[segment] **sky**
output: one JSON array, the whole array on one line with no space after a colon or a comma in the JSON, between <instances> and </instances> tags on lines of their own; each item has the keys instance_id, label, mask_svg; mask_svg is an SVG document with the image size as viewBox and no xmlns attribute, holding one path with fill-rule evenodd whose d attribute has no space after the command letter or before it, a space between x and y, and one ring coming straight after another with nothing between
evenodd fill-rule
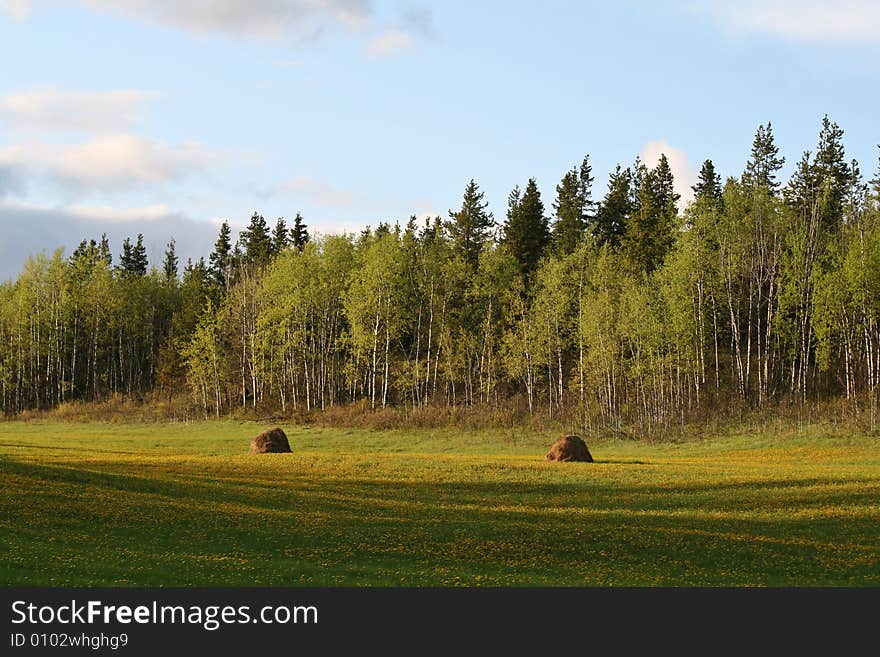
<instances>
[{"instance_id":1,"label":"sky","mask_svg":"<svg viewBox=\"0 0 880 657\"><path fill-rule=\"evenodd\" d=\"M477 180L497 220L503 222L509 190L535 176L549 214L559 179L589 153L595 177L594 198L602 198L610 171L641 156L649 165L666 153L685 201L703 160L711 157L722 176L741 174L757 126L770 120L788 172L804 151L815 147L821 120L826 113L844 129L848 157L858 159L867 178L875 172L880 131L880 3L875 0L660 0L510 1L311 0L0 0L0 281L16 276L30 254L64 248L106 232L117 255L124 237L143 232L151 260L157 265L172 236L183 259L208 255L222 219L241 229L255 210L271 221L301 212L312 232L354 232L378 222L441 215L458 206L467 180Z\"/></svg>"}]
</instances>

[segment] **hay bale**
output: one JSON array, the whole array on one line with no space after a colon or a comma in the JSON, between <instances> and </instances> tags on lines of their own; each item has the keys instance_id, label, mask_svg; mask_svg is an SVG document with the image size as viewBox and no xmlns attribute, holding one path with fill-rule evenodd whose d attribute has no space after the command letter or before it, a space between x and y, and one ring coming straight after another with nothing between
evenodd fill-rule
<instances>
[{"instance_id":1,"label":"hay bale","mask_svg":"<svg viewBox=\"0 0 880 657\"><path fill-rule=\"evenodd\" d=\"M578 436L572 435L565 435L557 439L550 448L545 457L547 461L564 461L593 462L593 459L583 439Z\"/></svg>"},{"instance_id":2,"label":"hay bale","mask_svg":"<svg viewBox=\"0 0 880 657\"><path fill-rule=\"evenodd\" d=\"M291 449L286 434L282 429L276 427L260 434L251 440L250 453L290 453Z\"/></svg>"}]
</instances>

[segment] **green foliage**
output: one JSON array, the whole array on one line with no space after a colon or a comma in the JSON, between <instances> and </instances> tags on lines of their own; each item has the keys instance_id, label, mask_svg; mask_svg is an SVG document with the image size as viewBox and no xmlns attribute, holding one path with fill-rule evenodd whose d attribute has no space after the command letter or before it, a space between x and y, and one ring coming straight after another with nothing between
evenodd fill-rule
<instances>
[{"instance_id":1,"label":"green foliage","mask_svg":"<svg viewBox=\"0 0 880 657\"><path fill-rule=\"evenodd\" d=\"M522 194L517 186L510 195L507 219L503 227L502 242L510 255L514 257L519 265L520 272L527 277L535 270L549 242L548 220L544 215L544 206L535 179L531 178Z\"/></svg>"},{"instance_id":2,"label":"green foliage","mask_svg":"<svg viewBox=\"0 0 880 657\"><path fill-rule=\"evenodd\" d=\"M611 174L606 195L598 208L593 229L593 235L600 246L607 244L614 248L619 248L626 233L632 210L632 191L633 175L630 169L622 169L618 164L615 171Z\"/></svg>"},{"instance_id":3,"label":"green foliage","mask_svg":"<svg viewBox=\"0 0 880 657\"><path fill-rule=\"evenodd\" d=\"M594 204L591 197L593 179L589 156L585 156L580 168L574 167L564 175L562 180L556 187L557 197L553 204L556 220L553 225L551 241L557 254L563 256L572 253L584 239L586 230L593 218L591 214Z\"/></svg>"},{"instance_id":4,"label":"green foliage","mask_svg":"<svg viewBox=\"0 0 880 657\"><path fill-rule=\"evenodd\" d=\"M142 234L138 234L136 242L133 246L129 238L125 238L123 245L123 251L120 260L120 269L125 273L136 276L142 276L146 275L148 266L148 260Z\"/></svg>"},{"instance_id":5,"label":"green foliage","mask_svg":"<svg viewBox=\"0 0 880 657\"><path fill-rule=\"evenodd\" d=\"M298 211L295 217L294 224L291 230L290 240L295 249L302 249L309 240L310 238L307 227L301 214Z\"/></svg>"},{"instance_id":6,"label":"green foliage","mask_svg":"<svg viewBox=\"0 0 880 657\"><path fill-rule=\"evenodd\" d=\"M776 193L780 184L776 178L786 159L779 157L779 150L775 143L771 123L769 122L765 125L759 125L752 144L751 157L742 176L742 182L745 188L751 191L756 188L765 190L772 194Z\"/></svg>"},{"instance_id":7,"label":"green foliage","mask_svg":"<svg viewBox=\"0 0 880 657\"><path fill-rule=\"evenodd\" d=\"M166 278L170 281L176 281L178 276L178 258L176 254L176 244L173 238L167 245L163 262L163 271Z\"/></svg>"},{"instance_id":8,"label":"green foliage","mask_svg":"<svg viewBox=\"0 0 880 657\"><path fill-rule=\"evenodd\" d=\"M223 290L228 289L232 279L232 243L230 226L228 221L223 221L215 244L214 249L209 258L211 275L218 289Z\"/></svg>"},{"instance_id":9,"label":"green foliage","mask_svg":"<svg viewBox=\"0 0 880 657\"><path fill-rule=\"evenodd\" d=\"M715 169L714 164L711 159L706 159L703 164L700 171L697 183L692 188L694 195L694 203L717 207L723 202L721 180Z\"/></svg>"},{"instance_id":10,"label":"green foliage","mask_svg":"<svg viewBox=\"0 0 880 657\"><path fill-rule=\"evenodd\" d=\"M681 197L673 190L673 177L665 155L661 155L658 165L654 169L649 171L643 166L636 168L637 181L634 210L628 220L624 244L631 260L643 272L650 273L661 265L668 251L672 248L678 226L678 211L677 204Z\"/></svg>"},{"instance_id":11,"label":"green foliage","mask_svg":"<svg viewBox=\"0 0 880 657\"><path fill-rule=\"evenodd\" d=\"M0 285L0 406L6 414L116 396L137 400L184 398L185 390L203 415L299 413L355 402L377 410L393 405L408 414L433 405L449 409L511 406L550 416L582 432L663 436L709 414L763 409L776 404L802 412L806 405L845 399L847 412L874 429L880 408L880 182L864 183L857 163L846 161L840 128L825 117L816 150L803 156L785 187L777 178L782 162L769 124L759 127L743 175L722 181L710 159L703 163L693 202L681 209L667 157L650 170L642 163L612 172L605 197L592 217L590 160L567 172L556 188L552 234L535 179L513 192L500 242L493 241L493 217L476 182L468 183L460 209L448 218L377 223L358 234L310 238L299 213L291 229L280 219L271 230L257 212L237 241L224 221L208 261L188 262L179 277L174 241L169 242L161 269L149 269L142 237L125 240L119 264L113 268L108 239L83 240L70 255L34 256L16 280Z\"/></svg>"},{"instance_id":12,"label":"green foliage","mask_svg":"<svg viewBox=\"0 0 880 657\"><path fill-rule=\"evenodd\" d=\"M275 226L273 230L271 239L270 256L275 257L282 252L287 249L290 243L290 237L286 223L283 218L278 217Z\"/></svg>"},{"instance_id":13,"label":"green foliage","mask_svg":"<svg viewBox=\"0 0 880 657\"><path fill-rule=\"evenodd\" d=\"M494 225L494 219L492 213L487 211L488 203L484 201L484 194L472 178L465 189L461 208L456 212L449 210L450 219L444 225L451 239L455 254L462 259L474 270L478 264L480 254L492 236Z\"/></svg>"}]
</instances>

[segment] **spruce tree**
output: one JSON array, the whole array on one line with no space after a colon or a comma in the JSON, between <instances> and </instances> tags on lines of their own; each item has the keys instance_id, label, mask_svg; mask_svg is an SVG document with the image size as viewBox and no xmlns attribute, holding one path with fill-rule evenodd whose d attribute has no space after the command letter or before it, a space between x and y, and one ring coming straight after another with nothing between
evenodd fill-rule
<instances>
[{"instance_id":1,"label":"spruce tree","mask_svg":"<svg viewBox=\"0 0 880 657\"><path fill-rule=\"evenodd\" d=\"M176 254L176 243L173 237L167 245L164 257L163 268L164 274L167 280L176 280L178 276L178 258Z\"/></svg>"},{"instance_id":2,"label":"spruce tree","mask_svg":"<svg viewBox=\"0 0 880 657\"><path fill-rule=\"evenodd\" d=\"M649 273L661 265L674 242L678 211L677 204L680 197L674 190L674 179L666 157L662 153L658 165L650 171L640 162L636 163L637 176L634 182L635 198L626 236L627 251L632 262L645 273Z\"/></svg>"},{"instance_id":3,"label":"spruce tree","mask_svg":"<svg viewBox=\"0 0 880 657\"><path fill-rule=\"evenodd\" d=\"M283 218L279 217L276 221L271 240L271 252L274 258L288 247L290 242L289 232L285 221Z\"/></svg>"},{"instance_id":4,"label":"spruce tree","mask_svg":"<svg viewBox=\"0 0 880 657\"><path fill-rule=\"evenodd\" d=\"M508 214L503 230L503 242L512 256L518 261L521 274L528 276L535 270L549 242L549 232L548 221L544 214L544 206L535 179L530 178L523 193L516 187L510 196Z\"/></svg>"},{"instance_id":5,"label":"spruce tree","mask_svg":"<svg viewBox=\"0 0 880 657\"><path fill-rule=\"evenodd\" d=\"M628 168L623 170L619 164L610 177L606 195L599 207L593 227L593 234L600 246L607 244L614 248L619 247L627 231L627 224L632 211L633 203L631 196L632 180L632 171Z\"/></svg>"},{"instance_id":6,"label":"spruce tree","mask_svg":"<svg viewBox=\"0 0 880 657\"><path fill-rule=\"evenodd\" d=\"M829 117L825 115L822 122L817 150L812 164L813 180L817 185L822 201L821 213L824 224L830 228L839 227L842 221L842 210L844 201L852 179L852 170L846 159L844 147L842 141L844 132L837 124L830 121Z\"/></svg>"},{"instance_id":7,"label":"spruce tree","mask_svg":"<svg viewBox=\"0 0 880 657\"><path fill-rule=\"evenodd\" d=\"M556 188L557 196L553 206L556 218L552 231L552 241L556 254L567 255L574 251L582 239L591 219L589 214L592 207L591 194L593 179L589 162L589 156L585 156L580 168L574 167L566 173Z\"/></svg>"},{"instance_id":8,"label":"spruce tree","mask_svg":"<svg viewBox=\"0 0 880 657\"><path fill-rule=\"evenodd\" d=\"M291 241L294 248L301 251L305 244L309 241L310 237L306 225L300 212L297 212L294 220L294 224L291 230Z\"/></svg>"},{"instance_id":9,"label":"spruce tree","mask_svg":"<svg viewBox=\"0 0 880 657\"><path fill-rule=\"evenodd\" d=\"M259 267L265 266L270 261L272 250L272 242L267 222L260 213L254 212L248 226L240 233L240 241L244 254L245 261L249 264Z\"/></svg>"},{"instance_id":10,"label":"spruce tree","mask_svg":"<svg viewBox=\"0 0 880 657\"><path fill-rule=\"evenodd\" d=\"M762 189L772 195L776 194L780 184L776 179L776 175L782 167L785 161L785 157L779 157L779 150L775 143L772 131L772 126L769 121L766 126L759 125L754 139L750 158L742 177L742 181L745 188L751 191Z\"/></svg>"},{"instance_id":11,"label":"spruce tree","mask_svg":"<svg viewBox=\"0 0 880 657\"><path fill-rule=\"evenodd\" d=\"M492 235L494 224L494 219L492 213L487 211L488 203L484 201L484 194L472 178L466 187L461 208L458 212L449 211L450 220L445 223L445 228L451 239L454 251L475 271L483 248Z\"/></svg>"},{"instance_id":12,"label":"spruce tree","mask_svg":"<svg viewBox=\"0 0 880 657\"><path fill-rule=\"evenodd\" d=\"M213 252L209 255L210 273L216 285L221 289L227 289L231 270L231 266L230 257L232 248L231 235L231 230L228 221L223 221L220 230L218 237L215 243Z\"/></svg>"},{"instance_id":13,"label":"spruce tree","mask_svg":"<svg viewBox=\"0 0 880 657\"><path fill-rule=\"evenodd\" d=\"M703 204L710 208L719 209L723 206L723 202L722 189L720 176L716 173L714 165L711 159L706 159L702 165L697 183L691 188L694 192L694 202Z\"/></svg>"},{"instance_id":14,"label":"spruce tree","mask_svg":"<svg viewBox=\"0 0 880 657\"><path fill-rule=\"evenodd\" d=\"M83 239L74 250L69 260L71 265L88 269L94 266L101 258L98 243L93 239L89 240Z\"/></svg>"},{"instance_id":15,"label":"spruce tree","mask_svg":"<svg viewBox=\"0 0 880 657\"><path fill-rule=\"evenodd\" d=\"M873 193L875 198L875 202L880 203L880 145L878 145L878 166L874 178L870 181Z\"/></svg>"},{"instance_id":16,"label":"spruce tree","mask_svg":"<svg viewBox=\"0 0 880 657\"><path fill-rule=\"evenodd\" d=\"M99 249L99 257L104 260L108 267L112 264L112 253L110 248L109 241L108 237L106 233L102 233Z\"/></svg>"},{"instance_id":17,"label":"spruce tree","mask_svg":"<svg viewBox=\"0 0 880 657\"><path fill-rule=\"evenodd\" d=\"M652 192L654 195L658 206L666 216L667 220L674 218L678 213L678 203L681 196L674 191L674 177L665 154L661 154L660 158L656 167L651 173Z\"/></svg>"},{"instance_id":18,"label":"spruce tree","mask_svg":"<svg viewBox=\"0 0 880 657\"><path fill-rule=\"evenodd\" d=\"M120 262L120 268L122 271L132 275L141 276L147 274L148 260L142 234L137 235L136 243L132 245L130 238L125 238L123 245L123 250Z\"/></svg>"},{"instance_id":19,"label":"spruce tree","mask_svg":"<svg viewBox=\"0 0 880 657\"><path fill-rule=\"evenodd\" d=\"M844 201L850 190L853 178L853 170L846 160L842 142L843 130L829 120L826 114L823 120L816 152L805 151L795 170L785 190L785 199L790 206L801 213L817 212L822 228L826 231L835 231L842 226Z\"/></svg>"}]
</instances>

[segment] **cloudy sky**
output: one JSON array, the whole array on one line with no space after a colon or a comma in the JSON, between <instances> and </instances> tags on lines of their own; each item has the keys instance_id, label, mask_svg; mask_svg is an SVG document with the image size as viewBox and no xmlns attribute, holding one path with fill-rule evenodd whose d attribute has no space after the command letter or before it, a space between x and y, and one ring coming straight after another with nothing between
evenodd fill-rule
<instances>
[{"instance_id":1,"label":"cloudy sky","mask_svg":"<svg viewBox=\"0 0 880 657\"><path fill-rule=\"evenodd\" d=\"M815 143L821 117L827 113L845 129L848 152L870 174L876 167L880 125L876 120L880 88L880 2L869 0L544 1L278 0L0 0L0 280L15 275L28 254L74 244L107 231L117 252L124 236L142 232L155 259L173 235L184 257L207 254L223 217L241 226L256 209L270 219L302 212L311 228L326 232L352 231L379 221L445 213L458 204L465 183L472 177L483 186L497 219L503 218L508 190L536 175L549 207L558 178L590 152L600 198L613 165L667 153L684 193L703 159L711 156L724 176L740 174L757 124L770 120L790 165Z\"/></svg>"}]
</instances>

